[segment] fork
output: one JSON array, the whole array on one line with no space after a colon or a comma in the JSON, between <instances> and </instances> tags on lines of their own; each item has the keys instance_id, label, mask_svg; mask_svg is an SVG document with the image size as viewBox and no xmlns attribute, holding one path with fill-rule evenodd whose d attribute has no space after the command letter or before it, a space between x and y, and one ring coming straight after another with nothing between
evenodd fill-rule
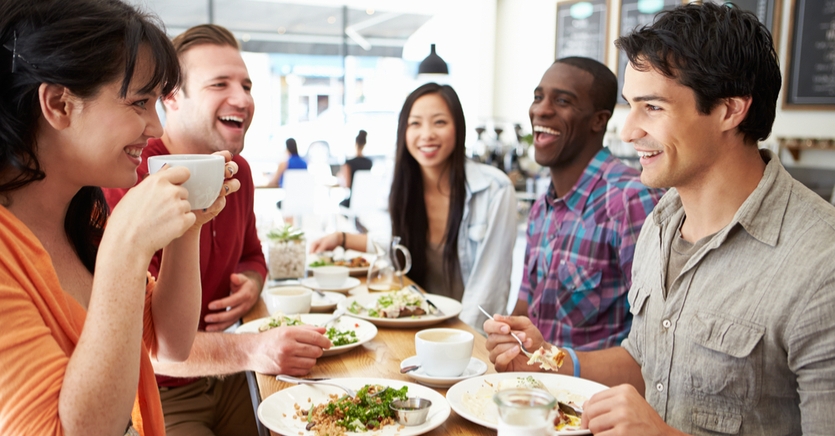
<instances>
[{"instance_id":1,"label":"fork","mask_svg":"<svg viewBox=\"0 0 835 436\"><path fill-rule=\"evenodd\" d=\"M346 313L346 310L340 308L335 311L331 317L324 322L320 323L317 327L325 327L330 323L338 319Z\"/></svg>"},{"instance_id":2,"label":"fork","mask_svg":"<svg viewBox=\"0 0 835 436\"><path fill-rule=\"evenodd\" d=\"M573 403L566 403L559 401L557 401L560 410L567 415L572 415L577 417L581 417L583 413L583 408Z\"/></svg>"},{"instance_id":3,"label":"fork","mask_svg":"<svg viewBox=\"0 0 835 436\"><path fill-rule=\"evenodd\" d=\"M304 379L286 375L280 375L275 376L277 380L290 383L303 384L312 384L310 385L320 384L332 386L339 388L345 391L348 396L355 399L357 395L357 391L337 383L333 382L328 379ZM373 394L368 394L367 397L375 397L390 389L387 385L384 389L378 391Z\"/></svg>"},{"instance_id":4,"label":"fork","mask_svg":"<svg viewBox=\"0 0 835 436\"><path fill-rule=\"evenodd\" d=\"M534 355L528 351L521 340L511 331L510 334L519 344L521 350L529 359ZM486 315L489 319L495 321L495 319L484 309L479 305L478 307L480 311Z\"/></svg>"}]
</instances>

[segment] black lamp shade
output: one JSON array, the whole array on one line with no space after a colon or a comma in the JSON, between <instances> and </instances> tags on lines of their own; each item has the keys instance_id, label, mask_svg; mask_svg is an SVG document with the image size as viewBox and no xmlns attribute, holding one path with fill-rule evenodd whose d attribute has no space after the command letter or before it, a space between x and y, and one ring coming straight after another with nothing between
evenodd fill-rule
<instances>
[{"instance_id":1,"label":"black lamp shade","mask_svg":"<svg viewBox=\"0 0 835 436\"><path fill-rule=\"evenodd\" d=\"M435 49L435 44L431 44L431 53L420 63L419 67L418 74L450 74L447 65L441 57L436 54Z\"/></svg>"}]
</instances>

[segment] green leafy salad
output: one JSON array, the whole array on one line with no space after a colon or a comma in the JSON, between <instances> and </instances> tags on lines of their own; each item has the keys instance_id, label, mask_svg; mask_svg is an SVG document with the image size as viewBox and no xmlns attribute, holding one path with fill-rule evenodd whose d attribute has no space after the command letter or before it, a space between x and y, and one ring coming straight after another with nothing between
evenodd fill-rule
<instances>
[{"instance_id":1,"label":"green leafy salad","mask_svg":"<svg viewBox=\"0 0 835 436\"><path fill-rule=\"evenodd\" d=\"M330 435L341 434L345 431L356 432L362 432L379 429L384 426L395 423L394 414L388 405L396 399L407 400L408 387L404 386L399 389L388 388L378 385L365 385L357 392L357 396L352 398L345 395L338 398L332 398L329 402L312 406L309 410L300 410L298 414L308 422L306 429L315 431L317 435ZM381 391L380 395L370 396Z\"/></svg>"},{"instance_id":2,"label":"green leafy salad","mask_svg":"<svg viewBox=\"0 0 835 436\"><path fill-rule=\"evenodd\" d=\"M401 318L418 316L428 313L428 308L426 302L419 296L406 290L401 290L392 293L380 296L376 301L374 307L368 308L364 307L355 300L348 306L347 310L352 313L359 314L366 310L369 317L390 318Z\"/></svg>"},{"instance_id":3,"label":"green leafy salad","mask_svg":"<svg viewBox=\"0 0 835 436\"><path fill-rule=\"evenodd\" d=\"M358 342L358 338L355 331L351 330L339 330L334 327L331 327L326 330L325 335L332 343L335 346L339 346L352 344ZM274 328L286 326L300 326L305 325L298 316L289 316L281 314L277 314L271 317L263 324L259 327L259 331L266 331Z\"/></svg>"}]
</instances>

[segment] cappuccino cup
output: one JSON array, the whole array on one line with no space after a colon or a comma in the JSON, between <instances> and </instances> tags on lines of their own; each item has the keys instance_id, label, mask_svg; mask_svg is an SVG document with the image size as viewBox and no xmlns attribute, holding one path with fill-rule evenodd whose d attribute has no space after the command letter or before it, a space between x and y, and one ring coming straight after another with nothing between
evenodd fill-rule
<instances>
[{"instance_id":1,"label":"cappuccino cup","mask_svg":"<svg viewBox=\"0 0 835 436\"><path fill-rule=\"evenodd\" d=\"M217 155L191 154L176 154L172 155L161 155L148 157L149 174L157 173L166 163L171 167L185 167L190 171L190 177L182 185L188 192L188 201L192 210L204 209L212 205L219 195L224 180L225 168L225 160L223 156Z\"/></svg>"},{"instance_id":2,"label":"cappuccino cup","mask_svg":"<svg viewBox=\"0 0 835 436\"><path fill-rule=\"evenodd\" d=\"M461 375L466 369L471 359L474 340L473 334L462 330L447 328L435 328L418 331L415 336L415 343L416 353L424 372L429 376L440 377L456 377Z\"/></svg>"}]
</instances>

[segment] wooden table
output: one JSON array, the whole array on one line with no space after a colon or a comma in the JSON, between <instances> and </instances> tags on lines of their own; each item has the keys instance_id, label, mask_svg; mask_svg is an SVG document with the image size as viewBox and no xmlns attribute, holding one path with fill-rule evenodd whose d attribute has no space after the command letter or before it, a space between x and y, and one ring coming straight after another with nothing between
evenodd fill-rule
<instances>
[{"instance_id":1,"label":"wooden table","mask_svg":"<svg viewBox=\"0 0 835 436\"><path fill-rule=\"evenodd\" d=\"M325 358L320 358L308 377L328 377L332 378L357 377L382 378L416 382L407 375L399 374L400 361L415 355L414 336L417 331L427 328L441 327L454 328L468 331L474 334L473 356L488 364L488 373L495 373L485 346L486 338L456 317L430 327L410 328L398 328L378 327L378 333L374 339L348 352ZM430 435L495 435L496 431L470 422L451 411L445 424L425 434ZM256 377L261 398L266 398L277 391L296 385L277 381L274 376L258 373ZM247 321L268 316L265 303L261 299L243 319ZM350 296L368 293L367 287L361 285L351 291ZM439 388L432 388L445 396L447 389Z\"/></svg>"}]
</instances>

